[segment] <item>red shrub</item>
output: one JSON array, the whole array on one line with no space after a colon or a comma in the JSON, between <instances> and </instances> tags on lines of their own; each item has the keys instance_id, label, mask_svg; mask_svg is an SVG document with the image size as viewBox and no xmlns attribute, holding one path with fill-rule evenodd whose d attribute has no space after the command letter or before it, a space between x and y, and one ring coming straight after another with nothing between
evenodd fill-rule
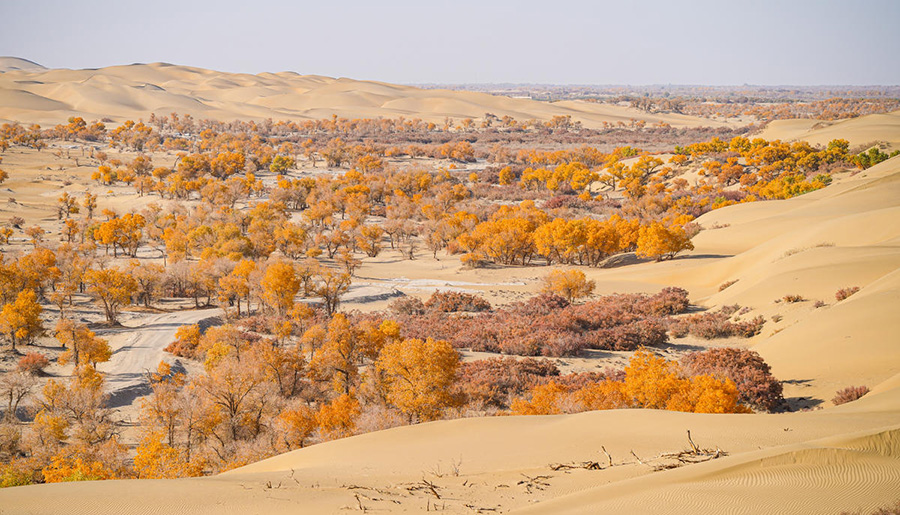
<instances>
[{"instance_id":1,"label":"red shrub","mask_svg":"<svg viewBox=\"0 0 900 515\"><path fill-rule=\"evenodd\" d=\"M835 405L839 405L854 401L869 393L870 389L866 386L851 386L838 391L832 401Z\"/></svg>"},{"instance_id":2,"label":"red shrub","mask_svg":"<svg viewBox=\"0 0 900 515\"><path fill-rule=\"evenodd\" d=\"M626 378L624 370L620 370L608 368L602 372L585 372L563 375L553 379L555 382L573 390L577 390L589 385L593 385L606 380L615 381L622 381Z\"/></svg>"},{"instance_id":3,"label":"red shrub","mask_svg":"<svg viewBox=\"0 0 900 515\"><path fill-rule=\"evenodd\" d=\"M659 346L668 342L666 326L658 320L644 319L622 325L617 325L611 328L597 330L588 336L589 348L622 351L634 350L642 346Z\"/></svg>"},{"instance_id":4,"label":"red shrub","mask_svg":"<svg viewBox=\"0 0 900 515\"><path fill-rule=\"evenodd\" d=\"M522 395L538 384L542 384L551 378L559 376L559 369L550 360L529 358L519 359L508 357L501 357L465 363L462 364L459 370L455 387L459 393L463 394L469 401L503 409L507 408L511 399Z\"/></svg>"},{"instance_id":5,"label":"red shrub","mask_svg":"<svg viewBox=\"0 0 900 515\"><path fill-rule=\"evenodd\" d=\"M522 316L531 317L543 316L564 309L571 304L562 296L546 293L542 293L523 302L512 303L509 307L510 310Z\"/></svg>"},{"instance_id":6,"label":"red shrub","mask_svg":"<svg viewBox=\"0 0 900 515\"><path fill-rule=\"evenodd\" d=\"M660 292L646 299L642 304L642 311L648 315L657 316L664 316L682 313L687 309L689 305L688 292L684 289L673 287L669 287L664 289Z\"/></svg>"},{"instance_id":7,"label":"red shrub","mask_svg":"<svg viewBox=\"0 0 900 515\"><path fill-rule=\"evenodd\" d=\"M248 331L264 334L269 334L273 325L273 319L274 317L266 315L256 315L244 318L238 321L236 325Z\"/></svg>"},{"instance_id":8,"label":"red shrub","mask_svg":"<svg viewBox=\"0 0 900 515\"><path fill-rule=\"evenodd\" d=\"M49 366L49 360L46 355L35 352L29 352L20 358L18 362L17 369L22 372L28 373L32 375L40 375L46 367Z\"/></svg>"},{"instance_id":9,"label":"red shrub","mask_svg":"<svg viewBox=\"0 0 900 515\"><path fill-rule=\"evenodd\" d=\"M426 308L424 303L419 298L410 296L405 296L392 301L388 307L389 310L394 313L406 315L421 315L425 314Z\"/></svg>"},{"instance_id":10,"label":"red shrub","mask_svg":"<svg viewBox=\"0 0 900 515\"><path fill-rule=\"evenodd\" d=\"M483 298L475 295L462 292L446 291L447 292L437 291L424 303L425 308L430 310L449 313L452 312L483 312L491 310L491 305Z\"/></svg>"},{"instance_id":11,"label":"red shrub","mask_svg":"<svg viewBox=\"0 0 900 515\"><path fill-rule=\"evenodd\" d=\"M758 334L765 322L764 317L758 316L748 321L733 322L728 318L735 310L736 306L727 306L716 312L708 312L679 319L672 322L668 328L673 337L679 338L690 334L697 337L707 339L723 338L737 336L749 338Z\"/></svg>"},{"instance_id":12,"label":"red shrub","mask_svg":"<svg viewBox=\"0 0 900 515\"><path fill-rule=\"evenodd\" d=\"M856 293L861 289L856 286L853 287L841 288L835 293L835 297L837 301L842 301L846 299Z\"/></svg>"},{"instance_id":13,"label":"red shrub","mask_svg":"<svg viewBox=\"0 0 900 515\"><path fill-rule=\"evenodd\" d=\"M737 385L741 402L760 410L772 411L780 407L784 401L781 383L771 374L769 366L757 352L743 349L729 348L716 348L701 352L689 353L682 358L681 364L685 372L693 376L707 374L731 379Z\"/></svg>"},{"instance_id":14,"label":"red shrub","mask_svg":"<svg viewBox=\"0 0 900 515\"><path fill-rule=\"evenodd\" d=\"M667 343L666 319L659 317L660 313L678 312L687 306L687 291L671 288L652 296L634 294L605 296L581 305L570 305L561 297L544 294L491 312L472 315L448 313L430 307L424 315L406 314L397 316L405 338L435 338L449 340L455 347L525 356L575 356L587 348L611 350L632 350L642 346L658 346ZM433 296L429 301L433 306L439 304ZM443 293L437 299L448 298Z\"/></svg>"}]
</instances>

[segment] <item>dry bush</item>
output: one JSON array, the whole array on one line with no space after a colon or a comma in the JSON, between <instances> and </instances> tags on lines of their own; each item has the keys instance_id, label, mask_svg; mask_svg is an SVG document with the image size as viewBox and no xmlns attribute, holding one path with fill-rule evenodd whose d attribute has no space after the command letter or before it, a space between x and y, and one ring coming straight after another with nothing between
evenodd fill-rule
<instances>
[{"instance_id":1,"label":"dry bush","mask_svg":"<svg viewBox=\"0 0 900 515\"><path fill-rule=\"evenodd\" d=\"M739 321L733 322L729 318L733 312L730 306L717 311L698 314L676 320L669 325L670 334L674 337L679 338L690 334L697 337L708 339L725 338L735 336L748 338L757 335L760 331L765 321L763 317L758 316L748 321Z\"/></svg>"},{"instance_id":2,"label":"dry bush","mask_svg":"<svg viewBox=\"0 0 900 515\"><path fill-rule=\"evenodd\" d=\"M723 283L718 287L718 291L720 292L735 284L735 283L739 281L737 279L729 281Z\"/></svg>"},{"instance_id":3,"label":"dry bush","mask_svg":"<svg viewBox=\"0 0 900 515\"><path fill-rule=\"evenodd\" d=\"M572 305L559 296L544 294L504 307L493 312L464 316L429 311L426 315L398 317L405 337L422 338L429 337L446 339L456 347L481 351L530 356L573 356L587 348L611 350L633 350L641 346L657 346L668 342L666 322L662 314L679 312L687 306L687 291L676 289L667 289L653 296L636 294L604 296L581 305Z\"/></svg>"},{"instance_id":4,"label":"dry bush","mask_svg":"<svg viewBox=\"0 0 900 515\"><path fill-rule=\"evenodd\" d=\"M168 345L164 350L176 356L183 357L196 357L195 355L202 333L198 324L192 325L185 325L178 328L175 335L175 340Z\"/></svg>"},{"instance_id":5,"label":"dry bush","mask_svg":"<svg viewBox=\"0 0 900 515\"><path fill-rule=\"evenodd\" d=\"M835 294L835 297L838 302L842 301L848 298L859 291L861 289L857 286L852 287L848 287L839 289Z\"/></svg>"},{"instance_id":6,"label":"dry bush","mask_svg":"<svg viewBox=\"0 0 900 515\"><path fill-rule=\"evenodd\" d=\"M772 411L778 409L783 403L782 384L771 374L769 366L757 352L743 349L727 348L714 348L706 351L689 353L682 358L681 365L688 374L693 375L707 374L730 379L736 384L742 402L759 410Z\"/></svg>"},{"instance_id":7,"label":"dry bush","mask_svg":"<svg viewBox=\"0 0 900 515\"><path fill-rule=\"evenodd\" d=\"M648 315L655 316L662 316L679 314L684 312L689 306L688 292L683 289L675 287L667 287L658 293L646 299L642 304L642 311Z\"/></svg>"},{"instance_id":8,"label":"dry bush","mask_svg":"<svg viewBox=\"0 0 900 515\"><path fill-rule=\"evenodd\" d=\"M531 389L528 401L521 397L510 404L513 414L530 415L569 413L598 409L643 408L704 413L746 413L750 410L741 403L739 391L732 380L704 374L690 377L683 376L676 363L655 356L644 350L638 350L623 373L606 375L598 381L580 381L562 382L555 379Z\"/></svg>"},{"instance_id":9,"label":"dry bush","mask_svg":"<svg viewBox=\"0 0 900 515\"><path fill-rule=\"evenodd\" d=\"M801 295L793 294L788 294L790 295L785 295L782 299L784 302L789 303L793 303L800 302L804 300L802 296Z\"/></svg>"},{"instance_id":10,"label":"dry bush","mask_svg":"<svg viewBox=\"0 0 900 515\"><path fill-rule=\"evenodd\" d=\"M435 291L431 296L423 305L429 310L447 313L458 312L483 312L491 310L491 306L488 301L479 296L463 292L447 291Z\"/></svg>"},{"instance_id":11,"label":"dry bush","mask_svg":"<svg viewBox=\"0 0 900 515\"><path fill-rule=\"evenodd\" d=\"M404 315L425 315L426 309L425 305L420 298L409 296L404 296L393 301L388 305L388 310L394 313Z\"/></svg>"},{"instance_id":12,"label":"dry bush","mask_svg":"<svg viewBox=\"0 0 900 515\"><path fill-rule=\"evenodd\" d=\"M871 391L867 386L850 386L838 391L832 401L836 406L857 400Z\"/></svg>"},{"instance_id":13,"label":"dry bush","mask_svg":"<svg viewBox=\"0 0 900 515\"><path fill-rule=\"evenodd\" d=\"M503 409L507 408L512 398L520 396L538 384L543 384L551 378L559 377L559 369L549 360L529 358L519 359L508 357L499 357L465 363L460 367L454 389L466 398L469 403L486 407L491 406Z\"/></svg>"},{"instance_id":14,"label":"dry bush","mask_svg":"<svg viewBox=\"0 0 900 515\"><path fill-rule=\"evenodd\" d=\"M248 331L255 332L263 334L271 332L272 327L274 327L274 321L275 317L271 315L263 315L259 314L241 319L237 322L238 326Z\"/></svg>"},{"instance_id":15,"label":"dry bush","mask_svg":"<svg viewBox=\"0 0 900 515\"><path fill-rule=\"evenodd\" d=\"M607 380L612 381L623 381L625 378L625 370L608 368L601 372L584 372L565 374L553 379L557 383L576 390L599 383Z\"/></svg>"},{"instance_id":16,"label":"dry bush","mask_svg":"<svg viewBox=\"0 0 900 515\"><path fill-rule=\"evenodd\" d=\"M40 375L47 366L49 366L49 360L46 355L35 352L29 352L20 358L17 365L17 370L33 375Z\"/></svg>"}]
</instances>

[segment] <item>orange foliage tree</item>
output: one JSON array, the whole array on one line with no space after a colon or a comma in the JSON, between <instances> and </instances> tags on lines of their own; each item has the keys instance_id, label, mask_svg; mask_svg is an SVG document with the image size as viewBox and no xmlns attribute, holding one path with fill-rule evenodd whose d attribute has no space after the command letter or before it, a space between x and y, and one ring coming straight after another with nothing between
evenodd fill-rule
<instances>
[{"instance_id":1,"label":"orange foliage tree","mask_svg":"<svg viewBox=\"0 0 900 515\"><path fill-rule=\"evenodd\" d=\"M432 420L438 418L444 410L455 402L449 390L455 379L460 360L459 355L449 342L429 338L425 340L415 339L399 340L385 345L375 365L386 394L387 401L406 415L411 420Z\"/></svg>"}]
</instances>

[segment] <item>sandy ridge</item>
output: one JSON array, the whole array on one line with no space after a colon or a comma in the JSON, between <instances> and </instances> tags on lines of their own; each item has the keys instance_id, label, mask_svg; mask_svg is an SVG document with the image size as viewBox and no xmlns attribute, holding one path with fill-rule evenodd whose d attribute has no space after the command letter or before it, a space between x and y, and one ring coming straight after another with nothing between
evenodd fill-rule
<instances>
[{"instance_id":1,"label":"sandy ridge","mask_svg":"<svg viewBox=\"0 0 900 515\"><path fill-rule=\"evenodd\" d=\"M428 90L379 82L303 75L287 72L252 75L227 73L162 63L107 67L95 70L35 69L12 69L0 74L0 120L46 123L60 123L70 116L81 116L87 119L111 118L118 121L148 117L150 113L167 114L174 111L190 114L196 118L300 120L330 118L332 114L347 118L415 117L434 122L443 122L445 118L482 118L486 113L523 119L549 120L554 116L569 116L591 128L601 127L604 121L612 123L643 120L650 124L665 122L675 127L698 126L724 126L724 122L674 114L651 114L627 107L575 101L551 103L464 91Z\"/></svg>"}]
</instances>

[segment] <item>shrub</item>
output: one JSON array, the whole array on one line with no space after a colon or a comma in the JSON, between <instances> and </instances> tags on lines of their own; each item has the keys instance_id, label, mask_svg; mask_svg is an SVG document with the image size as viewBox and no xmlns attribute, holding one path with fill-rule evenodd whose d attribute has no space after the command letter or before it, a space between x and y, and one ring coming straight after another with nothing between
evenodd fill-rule
<instances>
[{"instance_id":1,"label":"shrub","mask_svg":"<svg viewBox=\"0 0 900 515\"><path fill-rule=\"evenodd\" d=\"M499 309L493 312L462 316L429 309L425 315L400 315L396 317L403 329L403 336L407 338L437 338L449 340L456 348L469 348L473 350L528 356L573 356L588 348L610 350L632 350L642 346L657 346L667 343L667 319L656 314L674 312L684 309L687 304L687 291L676 289L667 289L654 296L633 294L605 296L579 305L571 305L564 299L556 295L544 294Z\"/></svg>"},{"instance_id":2,"label":"shrub","mask_svg":"<svg viewBox=\"0 0 900 515\"><path fill-rule=\"evenodd\" d=\"M735 279L737 280L726 281L728 282L723 283L718 287L718 291L720 292L735 284L739 280Z\"/></svg>"},{"instance_id":3,"label":"shrub","mask_svg":"<svg viewBox=\"0 0 900 515\"><path fill-rule=\"evenodd\" d=\"M531 317L544 316L556 311L561 310L571 305L566 299L558 295L545 293L539 295L532 297L526 301L514 303L510 305L510 309L517 314L527 317Z\"/></svg>"},{"instance_id":4,"label":"shrub","mask_svg":"<svg viewBox=\"0 0 900 515\"><path fill-rule=\"evenodd\" d=\"M819 308L823 307L827 305L824 301L820 300L818 300L813 304L814 308Z\"/></svg>"},{"instance_id":5,"label":"shrub","mask_svg":"<svg viewBox=\"0 0 900 515\"><path fill-rule=\"evenodd\" d=\"M177 328L175 336L175 340L167 346L164 350L177 356L190 358L195 356L202 332L198 324L186 325Z\"/></svg>"},{"instance_id":6,"label":"shrub","mask_svg":"<svg viewBox=\"0 0 900 515\"><path fill-rule=\"evenodd\" d=\"M730 305L727 309L695 315L679 319L670 324L669 329L673 337L683 337L688 334L705 339L712 339L736 336L748 338L754 336L759 333L765 321L762 316L758 316L748 321L738 322L733 322L728 319L731 311Z\"/></svg>"},{"instance_id":7,"label":"shrub","mask_svg":"<svg viewBox=\"0 0 900 515\"><path fill-rule=\"evenodd\" d=\"M46 367L49 366L49 360L46 355L35 352L30 352L23 356L18 360L17 370L33 375L40 375Z\"/></svg>"},{"instance_id":8,"label":"shrub","mask_svg":"<svg viewBox=\"0 0 900 515\"><path fill-rule=\"evenodd\" d=\"M0 488L29 485L34 483L33 471L26 461L22 459L14 459L9 463L0 465Z\"/></svg>"},{"instance_id":9,"label":"shrub","mask_svg":"<svg viewBox=\"0 0 900 515\"><path fill-rule=\"evenodd\" d=\"M555 378L530 390L530 401L520 397L511 403L511 410L514 414L535 415L578 412L590 409L644 408L703 413L745 413L749 411L740 401L740 393L732 380L704 374L686 378L681 376L676 364L642 350L634 354L623 374L610 374L597 381L562 380Z\"/></svg>"},{"instance_id":10,"label":"shrub","mask_svg":"<svg viewBox=\"0 0 900 515\"><path fill-rule=\"evenodd\" d=\"M689 307L688 291L675 287L667 287L658 293L646 299L642 304L642 311L647 314L653 316L664 316L682 313Z\"/></svg>"},{"instance_id":11,"label":"shrub","mask_svg":"<svg viewBox=\"0 0 900 515\"><path fill-rule=\"evenodd\" d=\"M248 331L264 334L270 334L273 326L274 317L270 315L263 315L260 314L248 317L239 320L237 323L240 327Z\"/></svg>"},{"instance_id":12,"label":"shrub","mask_svg":"<svg viewBox=\"0 0 900 515\"><path fill-rule=\"evenodd\" d=\"M804 300L802 296L800 295L792 294L788 294L790 295L785 295L782 299L784 302L789 303L793 303L800 302Z\"/></svg>"},{"instance_id":13,"label":"shrub","mask_svg":"<svg viewBox=\"0 0 900 515\"><path fill-rule=\"evenodd\" d=\"M623 381L625 377L624 370L608 368L601 372L585 372L566 374L552 380L573 389L578 389L607 380L614 381Z\"/></svg>"},{"instance_id":14,"label":"shrub","mask_svg":"<svg viewBox=\"0 0 900 515\"><path fill-rule=\"evenodd\" d=\"M491 306L488 301L481 297L469 293L449 291L444 292L440 291L435 291L431 296L423 305L429 310L448 313L453 312L482 312L491 310Z\"/></svg>"},{"instance_id":15,"label":"shrub","mask_svg":"<svg viewBox=\"0 0 900 515\"><path fill-rule=\"evenodd\" d=\"M737 303L732 305L725 305L719 308L719 312L728 317L732 316L734 313L738 312L741 308Z\"/></svg>"},{"instance_id":16,"label":"shrub","mask_svg":"<svg viewBox=\"0 0 900 515\"><path fill-rule=\"evenodd\" d=\"M741 402L760 410L772 411L780 407L784 401L781 383L771 374L769 366L757 352L745 349L727 348L714 348L706 351L689 353L682 358L681 364L686 373L693 375L707 374L716 377L727 378L733 381L737 387Z\"/></svg>"},{"instance_id":17,"label":"shrub","mask_svg":"<svg viewBox=\"0 0 900 515\"><path fill-rule=\"evenodd\" d=\"M469 402L503 409L507 408L511 399L522 395L534 387L560 375L558 368L550 360L530 358L518 359L510 357L499 357L465 363L460 366L454 387L457 392L465 396Z\"/></svg>"},{"instance_id":18,"label":"shrub","mask_svg":"<svg viewBox=\"0 0 900 515\"><path fill-rule=\"evenodd\" d=\"M852 287L842 288L835 293L835 297L838 302L842 301L846 299L859 291L861 289L857 286Z\"/></svg>"},{"instance_id":19,"label":"shrub","mask_svg":"<svg viewBox=\"0 0 900 515\"><path fill-rule=\"evenodd\" d=\"M850 386L841 390L837 391L835 397L831 400L836 406L857 400L871 391L867 386Z\"/></svg>"},{"instance_id":20,"label":"shrub","mask_svg":"<svg viewBox=\"0 0 900 515\"><path fill-rule=\"evenodd\" d=\"M621 351L634 350L642 346L660 346L666 344L668 339L665 325L658 320L644 319L622 325L618 325L609 329L602 329L595 332L592 337L588 337L589 348Z\"/></svg>"},{"instance_id":21,"label":"shrub","mask_svg":"<svg viewBox=\"0 0 900 515\"><path fill-rule=\"evenodd\" d=\"M405 296L392 301L387 308L392 312L404 315L421 315L425 314L426 310L425 304L419 298L410 296Z\"/></svg>"}]
</instances>

